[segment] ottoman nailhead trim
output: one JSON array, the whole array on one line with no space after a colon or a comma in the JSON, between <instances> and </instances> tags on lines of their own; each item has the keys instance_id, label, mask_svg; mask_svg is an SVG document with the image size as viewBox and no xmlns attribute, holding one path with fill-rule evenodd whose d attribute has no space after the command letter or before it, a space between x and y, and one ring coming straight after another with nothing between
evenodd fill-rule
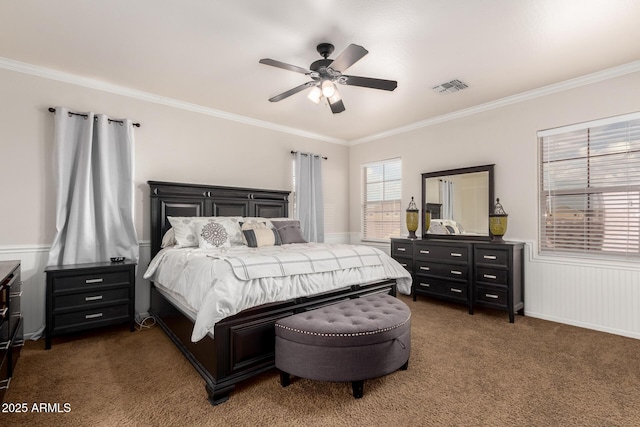
<instances>
[{"instance_id":1,"label":"ottoman nailhead trim","mask_svg":"<svg viewBox=\"0 0 640 427\"><path fill-rule=\"evenodd\" d=\"M395 329L404 325L410 320L411 316L408 317L408 318L399 324L389 327L373 331L369 331L353 333L322 333L306 331L295 328L293 328L276 323L275 326L286 330L298 333L309 335L327 337L352 337L357 336L372 335L380 333L389 331Z\"/></svg>"}]
</instances>

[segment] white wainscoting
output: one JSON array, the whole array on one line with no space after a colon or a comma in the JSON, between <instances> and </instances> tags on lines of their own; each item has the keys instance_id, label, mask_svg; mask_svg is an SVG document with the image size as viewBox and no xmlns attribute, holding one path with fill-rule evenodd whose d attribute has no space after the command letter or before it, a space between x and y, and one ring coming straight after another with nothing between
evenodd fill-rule
<instances>
[{"instance_id":1,"label":"white wainscoting","mask_svg":"<svg viewBox=\"0 0 640 427\"><path fill-rule=\"evenodd\" d=\"M37 339L44 335L45 323L45 306L46 276L44 272L48 259L50 246L0 246L0 260L20 260L21 264L22 293L21 302L21 309L24 319L24 329L25 339ZM135 308L137 313L147 313L150 303L150 283L141 277L149 264L150 246L149 241L140 243L140 259L137 270Z\"/></svg>"},{"instance_id":2,"label":"white wainscoting","mask_svg":"<svg viewBox=\"0 0 640 427\"><path fill-rule=\"evenodd\" d=\"M553 321L625 336L640 339L640 269L631 265L607 263L585 260L561 259L547 259L535 256L533 245L530 241L525 248L525 315Z\"/></svg>"}]
</instances>

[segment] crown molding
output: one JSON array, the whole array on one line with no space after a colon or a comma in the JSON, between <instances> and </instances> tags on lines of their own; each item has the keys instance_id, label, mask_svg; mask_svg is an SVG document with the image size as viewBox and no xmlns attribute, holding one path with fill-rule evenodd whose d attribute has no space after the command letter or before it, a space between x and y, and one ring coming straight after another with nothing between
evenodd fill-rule
<instances>
[{"instance_id":1,"label":"crown molding","mask_svg":"<svg viewBox=\"0 0 640 427\"><path fill-rule=\"evenodd\" d=\"M361 144L431 126L441 123L476 114L521 102L595 83L613 78L640 71L640 60L636 61L583 76L535 89L511 96L453 112L428 119L361 138L349 141L348 145L351 146Z\"/></svg>"},{"instance_id":2,"label":"crown molding","mask_svg":"<svg viewBox=\"0 0 640 427\"><path fill-rule=\"evenodd\" d=\"M353 146L408 132L521 102L591 84L628 74L640 71L640 60L543 87L464 109L456 111L364 137L348 141L256 119L190 103L89 78L0 57L0 68L21 73L27 74L123 96L210 116L298 136L341 145Z\"/></svg>"},{"instance_id":3,"label":"crown molding","mask_svg":"<svg viewBox=\"0 0 640 427\"><path fill-rule=\"evenodd\" d=\"M231 113L150 93L102 81L17 61L6 58L0 56L0 68L75 85L153 103L188 111L254 126L303 137L343 145L348 145L347 141L327 136L252 118Z\"/></svg>"}]
</instances>

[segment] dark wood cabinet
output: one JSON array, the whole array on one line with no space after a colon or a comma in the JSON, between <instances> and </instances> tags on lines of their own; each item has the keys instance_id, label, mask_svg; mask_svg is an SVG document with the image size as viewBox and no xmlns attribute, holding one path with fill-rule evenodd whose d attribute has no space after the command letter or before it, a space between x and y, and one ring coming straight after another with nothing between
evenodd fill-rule
<instances>
[{"instance_id":1,"label":"dark wood cabinet","mask_svg":"<svg viewBox=\"0 0 640 427\"><path fill-rule=\"evenodd\" d=\"M51 349L52 336L121 323L129 322L131 331L135 329L134 307L135 299L135 262L127 261L118 263L104 262L100 263L52 266L46 268L46 320L45 349Z\"/></svg>"},{"instance_id":2,"label":"dark wood cabinet","mask_svg":"<svg viewBox=\"0 0 640 427\"><path fill-rule=\"evenodd\" d=\"M9 388L21 349L24 344L23 333L23 318L21 310L22 283L21 280L21 266L20 261L0 261L0 402L3 401L5 392Z\"/></svg>"},{"instance_id":3,"label":"dark wood cabinet","mask_svg":"<svg viewBox=\"0 0 640 427\"><path fill-rule=\"evenodd\" d=\"M393 238L391 242L391 256L411 272L413 278L412 293L414 301L420 295L429 296L466 304L471 315L475 306L479 306L506 310L509 315L509 321L513 324L515 311L524 316L524 287L523 260L524 244L517 242L481 242L456 240L421 239Z\"/></svg>"}]
</instances>

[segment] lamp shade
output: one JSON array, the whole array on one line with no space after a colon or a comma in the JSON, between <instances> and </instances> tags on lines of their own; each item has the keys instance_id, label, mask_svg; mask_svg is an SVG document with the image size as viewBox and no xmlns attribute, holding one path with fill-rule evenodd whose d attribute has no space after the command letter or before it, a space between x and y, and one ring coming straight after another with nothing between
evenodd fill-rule
<instances>
[{"instance_id":1,"label":"lamp shade","mask_svg":"<svg viewBox=\"0 0 640 427\"><path fill-rule=\"evenodd\" d=\"M322 83L322 93L326 98L330 98L331 97L335 94L336 90L335 85L329 80L324 80Z\"/></svg>"}]
</instances>

